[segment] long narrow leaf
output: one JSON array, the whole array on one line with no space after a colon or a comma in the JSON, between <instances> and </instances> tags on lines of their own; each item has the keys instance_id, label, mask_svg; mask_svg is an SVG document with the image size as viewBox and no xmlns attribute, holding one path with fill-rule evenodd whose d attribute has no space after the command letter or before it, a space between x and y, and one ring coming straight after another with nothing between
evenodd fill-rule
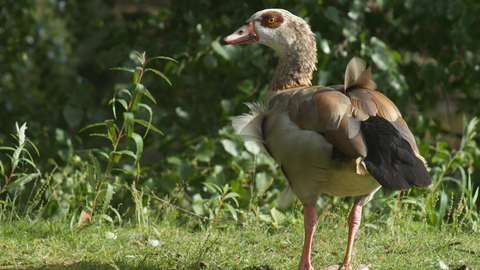
<instances>
[{"instance_id":1,"label":"long narrow leaf","mask_svg":"<svg viewBox=\"0 0 480 270\"><path fill-rule=\"evenodd\" d=\"M103 137L110 140L109 136L106 134L97 133L93 133L88 135L93 137L94 136Z\"/></svg>"},{"instance_id":2,"label":"long narrow leaf","mask_svg":"<svg viewBox=\"0 0 480 270\"><path fill-rule=\"evenodd\" d=\"M150 118L149 119L149 123L151 124L153 117L153 112L150 106L147 105L143 103L139 103L138 106L143 108L147 110L149 113ZM147 131L148 133L148 130Z\"/></svg>"},{"instance_id":3,"label":"long narrow leaf","mask_svg":"<svg viewBox=\"0 0 480 270\"><path fill-rule=\"evenodd\" d=\"M146 133L145 134L144 138L146 137L148 130L149 129L150 129L162 135L165 135L162 132L148 122L144 121L146 120L140 119L135 119L135 122L140 124L148 128Z\"/></svg>"},{"instance_id":4,"label":"long narrow leaf","mask_svg":"<svg viewBox=\"0 0 480 270\"><path fill-rule=\"evenodd\" d=\"M136 110L136 108L140 101L145 89L144 85L140 83L138 83L135 88L132 105L131 106L130 110L131 112L135 112Z\"/></svg>"},{"instance_id":5,"label":"long narrow leaf","mask_svg":"<svg viewBox=\"0 0 480 270\"><path fill-rule=\"evenodd\" d=\"M119 70L126 71L134 73L135 71L134 69L126 67L113 67L115 68L110 68L110 70Z\"/></svg>"},{"instance_id":6,"label":"long narrow leaf","mask_svg":"<svg viewBox=\"0 0 480 270\"><path fill-rule=\"evenodd\" d=\"M106 211L108 206L109 206L113 195L113 186L109 183L107 183L107 188L106 195L103 206L102 213L103 214L105 214Z\"/></svg>"},{"instance_id":7,"label":"long narrow leaf","mask_svg":"<svg viewBox=\"0 0 480 270\"><path fill-rule=\"evenodd\" d=\"M133 157L135 160L136 158L136 156L132 151L128 150L124 150L120 151L117 151L123 155L127 155Z\"/></svg>"},{"instance_id":8,"label":"long narrow leaf","mask_svg":"<svg viewBox=\"0 0 480 270\"><path fill-rule=\"evenodd\" d=\"M237 221L238 218L237 215L236 211L230 204L226 203L228 204L224 204L230 212L235 221Z\"/></svg>"},{"instance_id":9,"label":"long narrow leaf","mask_svg":"<svg viewBox=\"0 0 480 270\"><path fill-rule=\"evenodd\" d=\"M114 165L118 163L122 156L122 153L121 153L117 151L111 151L110 154L110 162Z\"/></svg>"},{"instance_id":10,"label":"long narrow leaf","mask_svg":"<svg viewBox=\"0 0 480 270\"><path fill-rule=\"evenodd\" d=\"M156 104L157 104L156 100L154 98L148 90L147 88L144 88L143 94L147 96L149 98Z\"/></svg>"},{"instance_id":11,"label":"long narrow leaf","mask_svg":"<svg viewBox=\"0 0 480 270\"><path fill-rule=\"evenodd\" d=\"M105 126L105 122L101 122L103 123L97 123L91 124L82 128L79 132L81 132L87 129L94 127L101 126Z\"/></svg>"},{"instance_id":12,"label":"long narrow leaf","mask_svg":"<svg viewBox=\"0 0 480 270\"><path fill-rule=\"evenodd\" d=\"M27 128L26 123L23 124L19 129L18 124L18 123L16 123L17 135L18 135L19 145L24 145L26 137L25 132Z\"/></svg>"},{"instance_id":13,"label":"long narrow leaf","mask_svg":"<svg viewBox=\"0 0 480 270\"><path fill-rule=\"evenodd\" d=\"M110 205L108 205L108 209L109 207L116 215L119 221L120 225L122 224L122 220L121 216L117 210L117 209L114 208Z\"/></svg>"},{"instance_id":14,"label":"long narrow leaf","mask_svg":"<svg viewBox=\"0 0 480 270\"><path fill-rule=\"evenodd\" d=\"M136 67L135 70L133 78L133 85L135 85L140 81L138 81L140 77L141 71L142 73L142 68L140 67Z\"/></svg>"},{"instance_id":15,"label":"long narrow leaf","mask_svg":"<svg viewBox=\"0 0 480 270\"><path fill-rule=\"evenodd\" d=\"M103 176L102 170L97 158L90 152L89 155L89 157L94 167L96 175L96 179L98 180L102 179L102 174Z\"/></svg>"},{"instance_id":16,"label":"long narrow leaf","mask_svg":"<svg viewBox=\"0 0 480 270\"><path fill-rule=\"evenodd\" d=\"M142 137L138 134L137 133L133 133L132 136L136 144L136 157L135 166L139 163L141 156L143 152L143 141Z\"/></svg>"},{"instance_id":17,"label":"long narrow leaf","mask_svg":"<svg viewBox=\"0 0 480 270\"><path fill-rule=\"evenodd\" d=\"M40 156L40 154L36 146L31 141L27 139L27 141L35 150L38 156Z\"/></svg>"},{"instance_id":18,"label":"long narrow leaf","mask_svg":"<svg viewBox=\"0 0 480 270\"><path fill-rule=\"evenodd\" d=\"M125 93L129 95L131 98L132 96L129 90L124 88L117 88L115 91L115 95L122 94L120 93Z\"/></svg>"},{"instance_id":19,"label":"long narrow leaf","mask_svg":"<svg viewBox=\"0 0 480 270\"><path fill-rule=\"evenodd\" d=\"M117 139L117 136L114 122L112 121L114 120L105 120L107 128L107 133L112 143L113 148L114 147L116 143Z\"/></svg>"},{"instance_id":20,"label":"long narrow leaf","mask_svg":"<svg viewBox=\"0 0 480 270\"><path fill-rule=\"evenodd\" d=\"M146 63L150 62L152 60L160 59L172 61L176 63L178 63L178 61L172 58L163 56L155 56L157 57L153 57L149 59L148 59Z\"/></svg>"},{"instance_id":21,"label":"long narrow leaf","mask_svg":"<svg viewBox=\"0 0 480 270\"><path fill-rule=\"evenodd\" d=\"M95 176L94 167L92 164L88 164L87 167L87 178L90 184L92 189L95 188L96 184Z\"/></svg>"},{"instance_id":22,"label":"long narrow leaf","mask_svg":"<svg viewBox=\"0 0 480 270\"><path fill-rule=\"evenodd\" d=\"M145 72L150 71L151 71L162 77L165 81L166 80L169 85L172 85L169 79L161 72L157 70L149 68L145 69Z\"/></svg>"},{"instance_id":23,"label":"long narrow leaf","mask_svg":"<svg viewBox=\"0 0 480 270\"><path fill-rule=\"evenodd\" d=\"M28 174L21 177L14 182L8 185L8 187L19 187L24 185L31 181L37 177L40 176L40 173L31 173L33 174Z\"/></svg>"},{"instance_id":24,"label":"long narrow leaf","mask_svg":"<svg viewBox=\"0 0 480 270\"><path fill-rule=\"evenodd\" d=\"M25 158L21 158L19 159L30 164L33 168L37 169L38 173L39 172L37 168L36 167L36 166L32 160Z\"/></svg>"},{"instance_id":25,"label":"long narrow leaf","mask_svg":"<svg viewBox=\"0 0 480 270\"><path fill-rule=\"evenodd\" d=\"M130 145L130 140L131 140L134 128L134 114L131 112L127 112L125 113L124 114L125 125L126 139L126 146L128 150Z\"/></svg>"},{"instance_id":26,"label":"long narrow leaf","mask_svg":"<svg viewBox=\"0 0 480 270\"><path fill-rule=\"evenodd\" d=\"M90 149L87 151L93 152L91 153L96 153L98 155L103 157L107 160L109 160L109 155L104 151L97 149Z\"/></svg>"}]
</instances>

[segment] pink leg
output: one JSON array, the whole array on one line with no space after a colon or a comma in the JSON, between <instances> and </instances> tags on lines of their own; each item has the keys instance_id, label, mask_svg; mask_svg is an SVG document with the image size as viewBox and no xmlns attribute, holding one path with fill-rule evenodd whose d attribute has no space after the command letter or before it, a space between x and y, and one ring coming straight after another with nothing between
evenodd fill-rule
<instances>
[{"instance_id":1,"label":"pink leg","mask_svg":"<svg viewBox=\"0 0 480 270\"><path fill-rule=\"evenodd\" d=\"M340 265L339 270L344 269L349 262L352 253L353 245L355 234L358 229L359 225L360 225L361 217L362 206L354 204L350 214L348 218L349 229L349 233L347 247L346 255L343 263Z\"/></svg>"},{"instance_id":2,"label":"pink leg","mask_svg":"<svg viewBox=\"0 0 480 270\"><path fill-rule=\"evenodd\" d=\"M313 270L310 259L311 245L314 232L318 217L315 206L304 206L304 218L305 234L305 238L303 250L299 267L298 270Z\"/></svg>"}]
</instances>

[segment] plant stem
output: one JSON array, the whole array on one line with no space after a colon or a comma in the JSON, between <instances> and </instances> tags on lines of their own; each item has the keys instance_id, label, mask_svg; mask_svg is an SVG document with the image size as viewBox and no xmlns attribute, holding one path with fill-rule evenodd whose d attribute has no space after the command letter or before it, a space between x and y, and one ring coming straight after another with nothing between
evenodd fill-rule
<instances>
[{"instance_id":1,"label":"plant stem","mask_svg":"<svg viewBox=\"0 0 480 270\"><path fill-rule=\"evenodd\" d=\"M218 214L220 211L223 204L224 198L226 194L224 192L222 195L221 201L217 210L217 215L215 215L214 219L216 220ZM215 220L212 224L211 230L212 229L213 229L216 222Z\"/></svg>"},{"instance_id":2,"label":"plant stem","mask_svg":"<svg viewBox=\"0 0 480 270\"><path fill-rule=\"evenodd\" d=\"M107 175L110 171L112 166L113 165L111 160L110 160L106 170L102 178L99 186L98 186L94 201L93 200L92 211L92 215L95 208L96 202L97 199L102 185L107 176ZM114 147L113 151L116 151L123 133L125 126L125 118L122 124L122 125L122 126L117 137L117 140ZM145 58L143 58L142 68L138 79L137 84L139 84L140 83L143 76L146 63ZM128 105L126 112L130 111L133 100L132 96Z\"/></svg>"},{"instance_id":3,"label":"plant stem","mask_svg":"<svg viewBox=\"0 0 480 270\"><path fill-rule=\"evenodd\" d=\"M13 168L9 176L9 178L8 178L6 183L2 189L0 189L0 191L6 188L10 181L14 172L15 168Z\"/></svg>"}]
</instances>

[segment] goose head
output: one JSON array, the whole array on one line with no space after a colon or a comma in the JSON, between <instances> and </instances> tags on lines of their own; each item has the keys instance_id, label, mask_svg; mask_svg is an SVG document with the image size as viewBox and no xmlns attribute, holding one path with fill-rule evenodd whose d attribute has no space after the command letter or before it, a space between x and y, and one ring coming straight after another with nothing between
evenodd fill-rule
<instances>
[{"instance_id":1,"label":"goose head","mask_svg":"<svg viewBox=\"0 0 480 270\"><path fill-rule=\"evenodd\" d=\"M316 47L315 39L309 25L301 18L283 9L268 9L257 12L245 22L245 24L232 34L221 40L222 45L253 43L259 43L272 48L277 52L280 58L277 68L276 74L271 83L269 89L273 91L283 90L298 87L311 85L311 79L313 71L317 62Z\"/></svg>"}]
</instances>

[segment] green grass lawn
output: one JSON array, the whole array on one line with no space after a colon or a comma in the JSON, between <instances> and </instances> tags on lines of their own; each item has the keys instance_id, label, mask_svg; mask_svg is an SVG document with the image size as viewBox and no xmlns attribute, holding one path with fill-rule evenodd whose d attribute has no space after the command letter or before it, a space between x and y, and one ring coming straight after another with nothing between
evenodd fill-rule
<instances>
[{"instance_id":1,"label":"green grass lawn","mask_svg":"<svg viewBox=\"0 0 480 270\"><path fill-rule=\"evenodd\" d=\"M297 224L278 229L261 227L230 227L222 229L188 229L193 226L179 225L166 221L141 227L134 224L125 224L121 226L84 224L81 228L71 228L69 222L58 220L33 222L21 221L0 223L0 269L297 269L303 242L303 224ZM352 264L371 264L370 269L441 269L441 261L451 269L480 269L480 234L461 230L457 227L445 225L441 230L404 218L389 217L387 222L369 219L371 223L363 224L357 234ZM313 266L317 269L341 262L345 251L347 231L346 217L332 213L320 217L314 239L312 256Z\"/></svg>"}]
</instances>

